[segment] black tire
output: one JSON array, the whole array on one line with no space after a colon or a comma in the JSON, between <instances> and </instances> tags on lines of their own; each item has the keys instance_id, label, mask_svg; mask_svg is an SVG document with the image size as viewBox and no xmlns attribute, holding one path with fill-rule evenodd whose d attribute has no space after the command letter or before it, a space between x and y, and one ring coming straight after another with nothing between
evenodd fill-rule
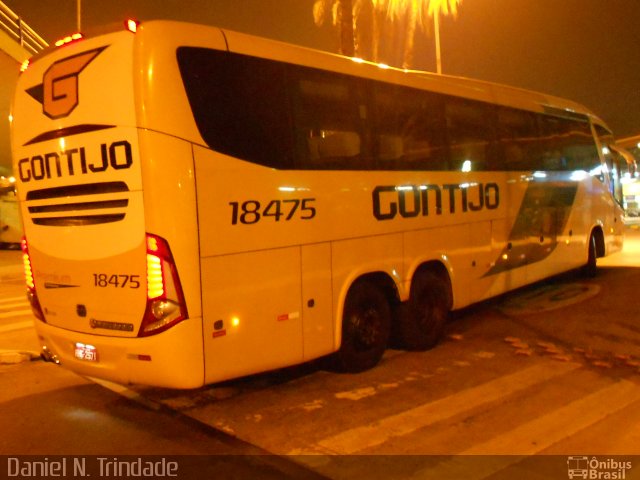
<instances>
[{"instance_id":1,"label":"black tire","mask_svg":"<svg viewBox=\"0 0 640 480\"><path fill-rule=\"evenodd\" d=\"M441 339L451 306L450 291L449 285L443 278L432 271L425 270L417 273L412 282L409 301L402 308L398 309L397 327L396 338L402 348L414 351L426 350L434 347Z\"/></svg>"},{"instance_id":2,"label":"black tire","mask_svg":"<svg viewBox=\"0 0 640 480\"><path fill-rule=\"evenodd\" d=\"M342 324L342 339L340 349L330 357L329 367L334 370L342 372L355 373L367 370L375 366L381 358L386 348L389 339L391 322L390 305L383 291L373 282L362 280L352 285L345 301Z\"/></svg>"},{"instance_id":3,"label":"black tire","mask_svg":"<svg viewBox=\"0 0 640 480\"><path fill-rule=\"evenodd\" d=\"M596 236L592 233L590 236L588 248L588 256L587 263L582 267L582 272L585 277L592 278L596 277L597 271L597 251Z\"/></svg>"}]
</instances>

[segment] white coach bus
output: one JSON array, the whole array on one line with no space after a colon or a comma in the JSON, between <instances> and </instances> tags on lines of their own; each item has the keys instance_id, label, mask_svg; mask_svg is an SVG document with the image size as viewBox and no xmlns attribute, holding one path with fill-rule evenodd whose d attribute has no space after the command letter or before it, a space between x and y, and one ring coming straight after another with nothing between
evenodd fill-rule
<instances>
[{"instance_id":1,"label":"white coach bus","mask_svg":"<svg viewBox=\"0 0 640 480\"><path fill-rule=\"evenodd\" d=\"M615 199L602 148L613 140L605 124L581 105L532 92L466 79L399 70L209 27L155 20L86 39L78 35L32 59L20 77L12 111L12 152L26 239L23 244L29 297L36 316L36 330L47 356L81 374L120 382L187 388L327 357L335 369L354 372L375 366L389 343L415 351L434 346L450 311L558 273L582 267L593 274L597 258L622 248L622 209Z\"/></svg>"}]
</instances>

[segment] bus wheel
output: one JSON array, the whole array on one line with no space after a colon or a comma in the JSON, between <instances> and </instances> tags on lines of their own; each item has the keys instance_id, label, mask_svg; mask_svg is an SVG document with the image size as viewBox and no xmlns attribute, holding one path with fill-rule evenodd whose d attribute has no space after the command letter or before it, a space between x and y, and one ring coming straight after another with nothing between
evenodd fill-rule
<instances>
[{"instance_id":1,"label":"bus wheel","mask_svg":"<svg viewBox=\"0 0 640 480\"><path fill-rule=\"evenodd\" d=\"M360 372L371 368L377 364L385 351L389 339L391 318L389 302L382 290L374 283L365 280L361 280L352 285L345 301L342 324L342 339L340 349L331 358L330 367L337 371L353 373Z\"/></svg>"},{"instance_id":2,"label":"bus wheel","mask_svg":"<svg viewBox=\"0 0 640 480\"><path fill-rule=\"evenodd\" d=\"M406 305L402 310L397 320L397 337L402 347L408 350L418 351L430 349L436 345L441 337L447 320L450 306L450 296L449 287L442 277L431 271L425 270L416 274L411 286L410 297Z\"/></svg>"},{"instance_id":3,"label":"bus wheel","mask_svg":"<svg viewBox=\"0 0 640 480\"><path fill-rule=\"evenodd\" d=\"M583 266L582 270L585 277L591 278L595 277L597 272L597 251L596 236L592 232L589 239L588 252L588 256L587 263Z\"/></svg>"}]
</instances>

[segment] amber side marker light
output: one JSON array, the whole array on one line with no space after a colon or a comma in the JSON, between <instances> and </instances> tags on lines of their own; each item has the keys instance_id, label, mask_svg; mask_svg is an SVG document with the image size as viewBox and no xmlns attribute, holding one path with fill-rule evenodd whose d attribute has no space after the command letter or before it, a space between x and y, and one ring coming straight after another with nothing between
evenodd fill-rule
<instances>
[{"instance_id":1,"label":"amber side marker light","mask_svg":"<svg viewBox=\"0 0 640 480\"><path fill-rule=\"evenodd\" d=\"M56 47L60 47L83 39L83 34L79 32L73 34L60 39L55 42L54 44Z\"/></svg>"}]
</instances>

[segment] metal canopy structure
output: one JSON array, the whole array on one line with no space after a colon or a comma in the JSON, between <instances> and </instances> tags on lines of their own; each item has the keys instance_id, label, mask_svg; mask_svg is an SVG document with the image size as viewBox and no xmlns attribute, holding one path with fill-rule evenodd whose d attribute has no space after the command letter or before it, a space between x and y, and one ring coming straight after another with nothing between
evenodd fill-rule
<instances>
[{"instance_id":1,"label":"metal canopy structure","mask_svg":"<svg viewBox=\"0 0 640 480\"><path fill-rule=\"evenodd\" d=\"M47 42L43 39L15 13L0 1L0 175L9 175L11 171L11 159L9 135L9 123L10 105L19 71L20 65L31 56L37 53L47 46Z\"/></svg>"}]
</instances>

